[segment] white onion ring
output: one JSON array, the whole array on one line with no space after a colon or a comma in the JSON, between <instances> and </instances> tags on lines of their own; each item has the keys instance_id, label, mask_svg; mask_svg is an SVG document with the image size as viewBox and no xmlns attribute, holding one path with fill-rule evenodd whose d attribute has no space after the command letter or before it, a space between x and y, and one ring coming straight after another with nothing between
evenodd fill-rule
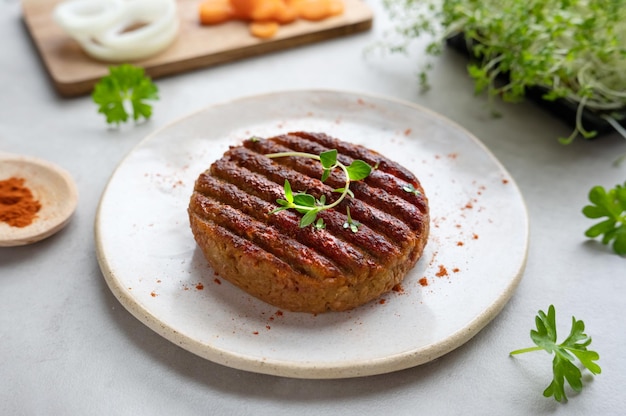
<instances>
[{"instance_id":1,"label":"white onion ring","mask_svg":"<svg viewBox=\"0 0 626 416\"><path fill-rule=\"evenodd\" d=\"M55 19L81 46L86 53L92 57L100 60L114 62L143 59L151 56L167 48L174 41L179 29L179 22L175 0L71 0L58 6L55 10ZM142 25L133 30L132 25ZM95 11L103 11L98 15Z\"/></svg>"},{"instance_id":2,"label":"white onion ring","mask_svg":"<svg viewBox=\"0 0 626 416\"><path fill-rule=\"evenodd\" d=\"M104 61L117 62L132 60L137 60L147 58L159 52L169 46L175 38L178 31L178 22L172 22L163 32L156 36L141 43L127 43L126 47L122 48L111 47L102 44L93 39L86 39L80 42L86 53L93 57ZM140 49L136 47L140 44Z\"/></svg>"},{"instance_id":3,"label":"white onion ring","mask_svg":"<svg viewBox=\"0 0 626 416\"><path fill-rule=\"evenodd\" d=\"M124 0L70 0L56 6L53 13L54 20L69 34L73 36L90 36L105 30L115 23L120 21L124 14L125 4Z\"/></svg>"},{"instance_id":4,"label":"white onion ring","mask_svg":"<svg viewBox=\"0 0 626 416\"><path fill-rule=\"evenodd\" d=\"M174 2L169 0L134 0L128 2L128 7L126 7L126 13L119 25L108 30L101 35L98 40L105 46L117 48L134 48L137 43L148 41L154 37L158 36L172 26L171 23L176 20L176 7ZM134 24L144 24L146 25L134 30L126 32L123 30Z\"/></svg>"}]
</instances>

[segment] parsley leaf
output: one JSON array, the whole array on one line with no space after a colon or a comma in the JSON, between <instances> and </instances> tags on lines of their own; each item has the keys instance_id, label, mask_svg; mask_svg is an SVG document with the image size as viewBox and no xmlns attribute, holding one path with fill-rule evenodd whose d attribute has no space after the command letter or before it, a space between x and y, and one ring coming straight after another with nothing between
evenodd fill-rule
<instances>
[{"instance_id":1,"label":"parsley leaf","mask_svg":"<svg viewBox=\"0 0 626 416\"><path fill-rule=\"evenodd\" d=\"M588 196L593 205L588 205L584 207L582 211L585 216L592 219L607 217L608 218L592 226L586 230L585 235L590 238L594 238L603 235L601 242L606 245L613 241L612 247L615 253L622 255L626 255L626 182L623 186L619 185L608 191L604 188L600 186L596 186L591 189Z\"/></svg>"},{"instance_id":2,"label":"parsley leaf","mask_svg":"<svg viewBox=\"0 0 626 416\"><path fill-rule=\"evenodd\" d=\"M560 402L568 400L565 391L565 380L575 392L579 392L583 389L581 370L572 362L576 357L592 374L601 374L601 368L595 361L600 360L597 352L586 349L591 343L591 338L584 333L585 326L583 321L572 318L572 325L569 336L561 343L557 345L557 331L554 305L550 305L547 314L540 310L535 320L537 329L530 332L530 337L537 346L513 351L509 355L514 355L534 351L544 350L550 354L554 354L553 363L553 380L543 393L544 397L551 397Z\"/></svg>"},{"instance_id":3,"label":"parsley leaf","mask_svg":"<svg viewBox=\"0 0 626 416\"><path fill-rule=\"evenodd\" d=\"M109 75L101 78L95 86L92 95L92 99L98 106L98 112L104 114L108 124L119 124L123 122L127 122L130 115L136 121L143 117L146 121L152 114L152 106L145 101L158 100L158 88L145 73L143 68L137 67L130 64L123 64L109 67Z\"/></svg>"}]
</instances>

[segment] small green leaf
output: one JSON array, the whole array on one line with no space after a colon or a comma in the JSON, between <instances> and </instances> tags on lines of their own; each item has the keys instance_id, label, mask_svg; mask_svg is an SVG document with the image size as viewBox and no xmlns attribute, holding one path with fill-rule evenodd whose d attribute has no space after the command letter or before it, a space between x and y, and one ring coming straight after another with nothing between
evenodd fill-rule
<instances>
[{"instance_id":1,"label":"small green leaf","mask_svg":"<svg viewBox=\"0 0 626 416\"><path fill-rule=\"evenodd\" d=\"M336 165L338 152L335 148L331 150L320 153L320 161L324 169L331 169Z\"/></svg>"},{"instance_id":2,"label":"small green leaf","mask_svg":"<svg viewBox=\"0 0 626 416\"><path fill-rule=\"evenodd\" d=\"M284 187L284 192L286 201L290 202L288 203L293 203L294 201L294 199L291 186L288 180L286 179L285 178Z\"/></svg>"},{"instance_id":3,"label":"small green leaf","mask_svg":"<svg viewBox=\"0 0 626 416\"><path fill-rule=\"evenodd\" d=\"M623 211L626 211L626 184L625 182L624 186L618 186L614 188L615 198L616 199L618 204Z\"/></svg>"},{"instance_id":4,"label":"small green leaf","mask_svg":"<svg viewBox=\"0 0 626 416\"><path fill-rule=\"evenodd\" d=\"M614 229L615 225L615 221L611 219L608 219L597 224L591 227L584 232L587 237L594 238L609 232Z\"/></svg>"},{"instance_id":5,"label":"small green leaf","mask_svg":"<svg viewBox=\"0 0 626 416\"><path fill-rule=\"evenodd\" d=\"M586 368L591 372L596 375L601 373L601 369L599 365L593 361L599 360L599 355L596 351L577 350L573 349L571 351L579 360L584 366Z\"/></svg>"},{"instance_id":6,"label":"small green leaf","mask_svg":"<svg viewBox=\"0 0 626 416\"><path fill-rule=\"evenodd\" d=\"M322 176L320 180L322 181L320 182L325 182L328 178L330 176L331 170L329 169L324 169L323 172Z\"/></svg>"},{"instance_id":7,"label":"small green leaf","mask_svg":"<svg viewBox=\"0 0 626 416\"><path fill-rule=\"evenodd\" d=\"M414 187L414 185L409 183L409 184L406 185L402 187L403 190L408 193L412 193L412 194L417 196L421 195L421 192Z\"/></svg>"},{"instance_id":8,"label":"small green leaf","mask_svg":"<svg viewBox=\"0 0 626 416\"><path fill-rule=\"evenodd\" d=\"M615 238L616 230L613 228L604 233L604 235L601 240L602 244L607 245Z\"/></svg>"},{"instance_id":9,"label":"small green leaf","mask_svg":"<svg viewBox=\"0 0 626 416\"><path fill-rule=\"evenodd\" d=\"M531 338L535 344L551 352L554 347L554 343L556 342L557 336L555 321L555 311L554 306L550 305L547 316L543 311L539 311L535 320L537 331L531 330Z\"/></svg>"},{"instance_id":10,"label":"small green leaf","mask_svg":"<svg viewBox=\"0 0 626 416\"><path fill-rule=\"evenodd\" d=\"M608 201L607 194L604 188L600 186L594 186L589 192L589 193L588 197L590 201L597 205L602 206L606 205Z\"/></svg>"},{"instance_id":11,"label":"small green leaf","mask_svg":"<svg viewBox=\"0 0 626 416\"><path fill-rule=\"evenodd\" d=\"M561 402L565 396L563 385L563 377L560 377L555 380L553 380L549 386L543 391L543 396L548 398L554 396L556 401Z\"/></svg>"},{"instance_id":12,"label":"small green leaf","mask_svg":"<svg viewBox=\"0 0 626 416\"><path fill-rule=\"evenodd\" d=\"M585 216L592 219L600 218L604 216L606 216L610 214L606 208L596 206L588 205L584 207L582 211Z\"/></svg>"},{"instance_id":13,"label":"small green leaf","mask_svg":"<svg viewBox=\"0 0 626 416\"><path fill-rule=\"evenodd\" d=\"M318 211L317 209L313 209L306 212L306 213L301 219L299 226L303 228L315 222L317 215Z\"/></svg>"},{"instance_id":14,"label":"small green leaf","mask_svg":"<svg viewBox=\"0 0 626 416\"><path fill-rule=\"evenodd\" d=\"M359 160L354 160L350 165L346 167L350 181L356 181L361 180L365 178L370 174L372 169L370 165L363 161Z\"/></svg>"},{"instance_id":15,"label":"small green leaf","mask_svg":"<svg viewBox=\"0 0 626 416\"><path fill-rule=\"evenodd\" d=\"M314 207L316 202L315 198L311 195L306 193L298 193L294 195L293 199L293 203L300 206L307 207Z\"/></svg>"},{"instance_id":16,"label":"small green leaf","mask_svg":"<svg viewBox=\"0 0 626 416\"><path fill-rule=\"evenodd\" d=\"M349 207L346 208L347 221L343 224L343 228L350 228L350 230L354 233L358 232L358 228L361 224L356 221L352 219Z\"/></svg>"},{"instance_id":17,"label":"small green leaf","mask_svg":"<svg viewBox=\"0 0 626 416\"><path fill-rule=\"evenodd\" d=\"M626 255L626 229L623 225L616 234L615 239L613 245L613 250L618 254L623 256Z\"/></svg>"},{"instance_id":18,"label":"small green leaf","mask_svg":"<svg viewBox=\"0 0 626 416\"><path fill-rule=\"evenodd\" d=\"M595 186L588 192L588 198L594 205L588 205L583 208L582 212L587 218L596 219L606 217L606 219L592 226L585 231L585 237L594 238L602 236L601 240L602 244L608 245L612 243L613 251L617 254L622 255L626 254L626 182L623 186L618 184L613 188L607 191L602 186Z\"/></svg>"}]
</instances>

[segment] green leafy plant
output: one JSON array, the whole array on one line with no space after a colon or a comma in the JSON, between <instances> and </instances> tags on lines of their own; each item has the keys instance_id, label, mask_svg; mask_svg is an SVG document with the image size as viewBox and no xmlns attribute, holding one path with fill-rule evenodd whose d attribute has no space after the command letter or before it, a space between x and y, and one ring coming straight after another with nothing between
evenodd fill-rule
<instances>
[{"instance_id":1,"label":"green leafy plant","mask_svg":"<svg viewBox=\"0 0 626 416\"><path fill-rule=\"evenodd\" d=\"M318 229L326 228L322 218L317 219L317 214L321 211L333 208L341 203L347 196L355 197L349 187L351 181L356 181L361 180L369 176L372 168L366 162L359 160L354 160L351 164L347 166L337 160L338 153L336 149L323 152L318 155L302 152L285 152L266 154L267 158L275 158L292 156L309 158L320 161L323 168L321 180L323 182L327 180L333 169L338 168L344 172L345 176L345 187L332 190L341 194L332 204L326 204L326 198L323 194L319 199L305 192L300 192L294 193L288 180L284 181L284 199L278 199L276 202L281 206L271 212L274 213L289 209L294 209L300 213L304 214L300 221L299 226L302 228L312 224ZM351 219L348 211L349 222L353 220ZM355 232L355 228L349 227Z\"/></svg>"},{"instance_id":2,"label":"green leafy plant","mask_svg":"<svg viewBox=\"0 0 626 416\"><path fill-rule=\"evenodd\" d=\"M593 187L589 192L588 197L592 205L585 206L582 211L585 216L592 219L602 218L606 217L606 219L592 226L586 230L585 235L590 238L595 238L602 235L602 243L606 245L612 242L612 248L616 254L626 255L626 181L623 186L618 184L616 187L607 191L604 187L598 186Z\"/></svg>"},{"instance_id":3,"label":"green leafy plant","mask_svg":"<svg viewBox=\"0 0 626 416\"><path fill-rule=\"evenodd\" d=\"M426 53L432 56L441 54L445 40L462 34L474 59L468 66L469 75L474 79L476 93L486 91L491 99L497 96L512 102L519 101L525 97L529 88L538 88L544 91L543 99L550 101L562 99L577 107L575 128L569 137L561 140L566 144L579 135L589 139L597 133L584 128L582 120L583 111L587 110L606 121L626 138L626 130L618 123L626 117L626 0L482 0L385 0L385 6L396 25L395 30L396 38L386 43L391 52L406 52L415 39L426 36L431 38L426 47ZM429 63L420 74L420 81L426 86Z\"/></svg>"},{"instance_id":4,"label":"green leafy plant","mask_svg":"<svg viewBox=\"0 0 626 416\"><path fill-rule=\"evenodd\" d=\"M152 116L152 106L146 102L158 100L158 88L145 73L143 68L137 67L130 64L123 64L109 67L109 74L100 79L94 87L92 99L98 106L98 112L104 115L108 124L119 124L123 122L127 122L130 115L136 122L142 117L147 120Z\"/></svg>"},{"instance_id":5,"label":"green leafy plant","mask_svg":"<svg viewBox=\"0 0 626 416\"><path fill-rule=\"evenodd\" d=\"M543 350L550 354L554 354L553 363L553 380L543 393L544 397L552 397L559 402L568 400L564 388L566 380L574 391L580 392L583 386L581 370L572 362L577 358L584 367L596 375L601 373L601 368L595 361L599 360L599 353L586 349L591 343L591 338L584 333L585 327L584 322L572 316L572 325L569 336L561 343L557 345L557 333L555 311L554 305L549 305L547 316L541 309L535 319L537 330L531 330L530 337L537 346L516 350L509 353L512 355Z\"/></svg>"}]
</instances>

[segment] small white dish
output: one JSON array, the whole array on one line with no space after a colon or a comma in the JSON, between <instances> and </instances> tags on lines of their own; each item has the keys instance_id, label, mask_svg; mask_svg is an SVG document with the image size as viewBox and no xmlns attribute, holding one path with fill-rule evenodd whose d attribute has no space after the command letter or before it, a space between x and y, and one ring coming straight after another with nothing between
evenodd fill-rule
<instances>
[{"instance_id":1,"label":"small white dish","mask_svg":"<svg viewBox=\"0 0 626 416\"><path fill-rule=\"evenodd\" d=\"M386 373L426 363L464 344L497 315L510 298L522 276L528 247L528 219L525 204L516 184L496 158L471 134L435 113L410 103L359 94L331 91L294 91L245 98L205 109L150 135L125 158L112 176L102 196L95 224L98 259L106 281L115 296L136 318L173 343L200 356L221 364L249 371L298 378L344 378ZM197 247L189 227L187 208L196 177L230 147L252 136L265 137L296 130L324 132L338 138L372 148L412 170L422 182L430 202L431 232L423 257L403 281L401 290L384 295L381 299L348 312L313 315L281 311L250 296L214 274Z\"/></svg>"},{"instance_id":2,"label":"small white dish","mask_svg":"<svg viewBox=\"0 0 626 416\"><path fill-rule=\"evenodd\" d=\"M29 188L35 199L42 205L31 224L22 227L12 226L4 222L0 222L0 247L20 246L30 244L46 238L61 230L69 221L77 206L78 196L77 188L71 175L65 170L56 165L44 160L32 157L0 152L0 180L6 180L13 177L23 179L25 187Z\"/></svg>"}]
</instances>

